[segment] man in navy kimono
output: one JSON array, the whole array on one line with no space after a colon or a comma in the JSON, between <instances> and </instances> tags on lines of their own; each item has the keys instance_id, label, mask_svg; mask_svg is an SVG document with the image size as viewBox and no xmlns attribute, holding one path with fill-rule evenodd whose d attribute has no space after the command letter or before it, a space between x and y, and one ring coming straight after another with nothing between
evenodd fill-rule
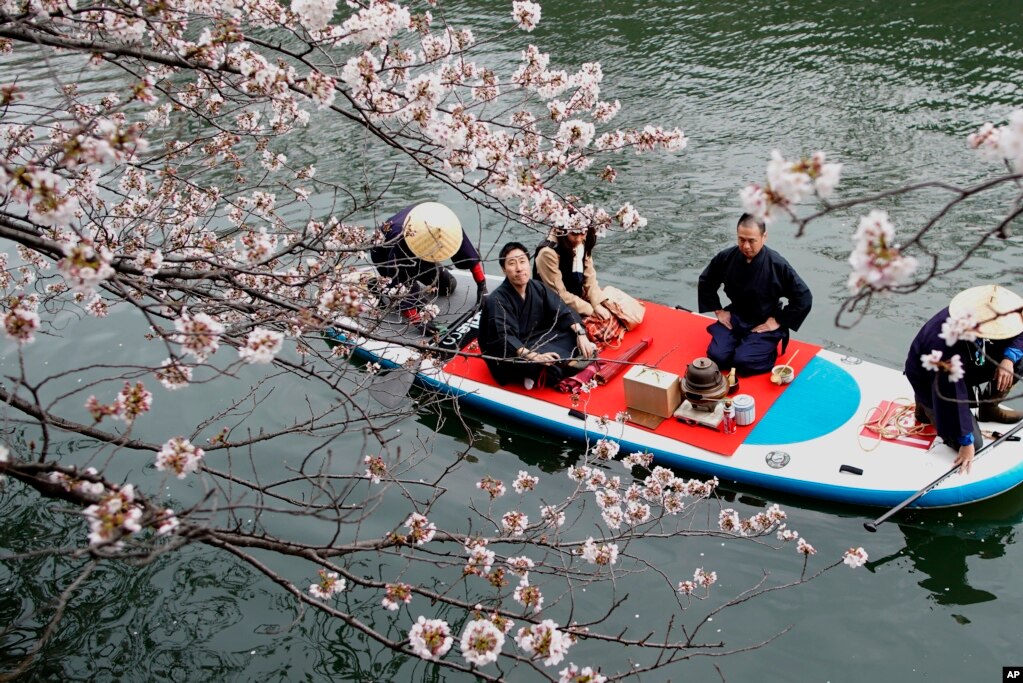
<instances>
[{"instance_id":1,"label":"man in navy kimono","mask_svg":"<svg viewBox=\"0 0 1023 683\"><path fill-rule=\"evenodd\" d=\"M588 338L580 318L550 288L533 278L526 246L512 241L500 250L499 263L506 276L505 281L486 298L481 317L479 343L489 369L498 383L523 382L528 389L542 378L545 385L554 386L564 377L577 373L582 364L568 361L589 359L596 354L596 348Z\"/></svg>"},{"instance_id":2,"label":"man in navy kimono","mask_svg":"<svg viewBox=\"0 0 1023 683\"><path fill-rule=\"evenodd\" d=\"M700 275L698 285L698 312L713 312L718 320L707 328L712 338L706 354L724 373L734 367L739 375L745 376L769 372L776 363L779 341L784 352L789 337L789 330L797 330L809 313L812 305L812 293L790 264L775 251L765 246L767 234L765 224L749 214L742 214L737 225L737 245L719 252ZM718 291L723 286L730 303L722 307Z\"/></svg>"}]
</instances>

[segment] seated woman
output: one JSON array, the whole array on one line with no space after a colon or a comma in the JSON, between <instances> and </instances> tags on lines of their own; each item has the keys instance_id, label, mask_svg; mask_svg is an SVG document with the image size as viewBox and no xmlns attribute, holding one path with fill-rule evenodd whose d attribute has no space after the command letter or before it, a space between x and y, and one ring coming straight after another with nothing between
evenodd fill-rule
<instances>
[{"instance_id":1,"label":"seated woman","mask_svg":"<svg viewBox=\"0 0 1023 683\"><path fill-rule=\"evenodd\" d=\"M592 251L596 242L596 232L592 225L587 227L554 228L537 248L534 257L534 275L549 287L574 311L582 318L595 315L603 319L609 318L612 314L604 305L606 298L598 283L592 257Z\"/></svg>"},{"instance_id":2,"label":"seated woman","mask_svg":"<svg viewBox=\"0 0 1023 683\"><path fill-rule=\"evenodd\" d=\"M592 225L581 226L571 225L564 228L555 228L537 248L534 257L534 277L540 280L559 296L561 300L581 317L590 339L598 344L614 346L621 341L625 334L642 320L642 307L633 299L613 288L604 291L598 284L592 254L596 241L596 231ZM631 300L627 310L622 307L622 298ZM613 291L620 299L608 298Z\"/></svg>"}]
</instances>

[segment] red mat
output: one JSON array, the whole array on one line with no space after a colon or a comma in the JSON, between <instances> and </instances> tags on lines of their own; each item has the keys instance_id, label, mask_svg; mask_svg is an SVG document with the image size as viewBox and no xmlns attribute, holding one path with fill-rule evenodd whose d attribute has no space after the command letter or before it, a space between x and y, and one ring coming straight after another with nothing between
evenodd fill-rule
<instances>
[{"instance_id":1,"label":"red mat","mask_svg":"<svg viewBox=\"0 0 1023 683\"><path fill-rule=\"evenodd\" d=\"M860 435L897 444L928 450L937 436L935 429L929 425L918 425L913 415L913 404L885 401L881 401L880 405L871 409L866 422L861 429Z\"/></svg>"},{"instance_id":2,"label":"red mat","mask_svg":"<svg viewBox=\"0 0 1023 683\"><path fill-rule=\"evenodd\" d=\"M619 349L601 351L601 358L613 360L644 338L652 339L652 344L632 361L683 376L689 363L696 358L704 356L711 337L706 329L713 319L653 303L646 303L645 322L627 334ZM542 400L565 409L575 408L591 415L614 418L617 413L626 410L622 372L609 383L580 396L580 404L573 405L571 395L559 393L553 388L526 390L521 384L509 384L501 388L510 392ZM713 452L729 456L741 445L755 425L739 426L734 434L727 435L707 427L686 425L670 417L652 432ZM769 374L740 378L739 393L751 395L755 401L755 413L758 422L787 387L771 384ZM445 370L450 374L493 386L497 385L481 358L460 356L446 363ZM821 347L792 339L782 360L789 360L798 351L791 363L797 375L816 354Z\"/></svg>"}]
</instances>

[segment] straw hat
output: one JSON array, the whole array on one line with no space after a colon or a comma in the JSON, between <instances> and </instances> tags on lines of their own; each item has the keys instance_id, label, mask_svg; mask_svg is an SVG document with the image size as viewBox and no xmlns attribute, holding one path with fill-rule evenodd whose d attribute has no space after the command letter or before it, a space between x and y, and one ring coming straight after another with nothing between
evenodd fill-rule
<instances>
[{"instance_id":1,"label":"straw hat","mask_svg":"<svg viewBox=\"0 0 1023 683\"><path fill-rule=\"evenodd\" d=\"M439 262L449 258L455 254L461 245L463 237L460 221L451 209L437 202L426 202L416 206L408 213L403 226L403 236L410 251L419 258L432 262Z\"/></svg>"},{"instance_id":2,"label":"straw hat","mask_svg":"<svg viewBox=\"0 0 1023 683\"><path fill-rule=\"evenodd\" d=\"M968 313L980 323L977 328L979 336L992 340L1008 339L1023 333L1023 318L1018 311L1023 307L1023 298L1011 291L999 285L983 285L966 289L955 296L949 306L949 312L952 317L959 317Z\"/></svg>"}]
</instances>

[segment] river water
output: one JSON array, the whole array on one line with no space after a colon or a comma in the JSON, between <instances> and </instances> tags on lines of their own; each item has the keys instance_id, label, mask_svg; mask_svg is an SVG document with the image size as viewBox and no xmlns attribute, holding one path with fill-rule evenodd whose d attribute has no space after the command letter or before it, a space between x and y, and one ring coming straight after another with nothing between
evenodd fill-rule
<instances>
[{"instance_id":1,"label":"river water","mask_svg":"<svg viewBox=\"0 0 1023 683\"><path fill-rule=\"evenodd\" d=\"M1023 6L1018 2L868 0L852 4L835 0L707 2L578 0L546 4L539 29L500 44L509 60L529 41L551 51L566 69L597 58L604 65L604 97L623 101L619 125L644 122L683 127L691 141L686 153L621 158L614 198L630 198L650 221L642 232L611 235L600 244L596 261L602 282L661 303L695 306L695 279L709 258L733 239L740 187L761 179L773 148L791 157L821 149L844 166L840 198L876 192L889 186L936 178L970 184L993 171L966 149L965 136L985 120L1000 121L1023 101ZM788 627L788 633L764 648L715 661L728 681L997 680L1002 666L1023 664L1019 651L1023 589L1016 574L1023 560L1017 534L1023 525L1023 491L959 511L904 515L872 535L861 528L877 511L835 508L748 491L728 493L738 510L750 515L768 502L781 502L795 527L827 558L862 544L872 557L866 570L833 572L810 585L747 605L719 624L714 635L734 645L750 644ZM108 679L408 679L434 675L427 669L405 667L319 619L308 618L285 635L276 635L291 619L287 598L197 549L176 560L134 572L109 571L109 600L74 610L39 676ZM790 260L815 292L815 307L799 337L897 367L916 328L962 287L993 280L1020 288L1021 237L985 245L965 268L906 296L881 301L851 330L834 324L844 296L850 237L862 211L824 218L799 238L785 221L771 227L767 242ZM469 486L485 472L509 480L521 468L540 475L556 491L565 489L564 465L579 454L569 445L543 441L487 419L469 419L478 443L452 485ZM783 579L799 572L790 556L762 552L757 546L688 540L676 548L653 548L645 559L684 574L705 563L721 576L719 590L739 592L766 571ZM937 227L928 247L943 266L955 261L998 212L997 205L970 203ZM313 121L306 145L295 148L326 170L364 153L372 164L381 160L362 137ZM441 459L466 447L452 419L426 412L404 425L406 431L439 432L433 456ZM932 193L883 203L905 234L918 227L942 197ZM50 518L6 499L7 534L31 535ZM511 236L532 243L536 235L480 218L485 255ZM478 1L456 11L490 23L504 20L509 2ZM435 191L415 178L400 177L388 193L397 204ZM661 678L703 680L716 676L708 660L677 665ZM639 620L664 617L664 607L638 594L625 607ZM55 361L74 350L80 360L90 355L71 339L53 340L47 350ZM332 140L338 154L314 151L322 140ZM12 65L31 76L31 64ZM39 572L60 570L41 562Z\"/></svg>"}]
</instances>

